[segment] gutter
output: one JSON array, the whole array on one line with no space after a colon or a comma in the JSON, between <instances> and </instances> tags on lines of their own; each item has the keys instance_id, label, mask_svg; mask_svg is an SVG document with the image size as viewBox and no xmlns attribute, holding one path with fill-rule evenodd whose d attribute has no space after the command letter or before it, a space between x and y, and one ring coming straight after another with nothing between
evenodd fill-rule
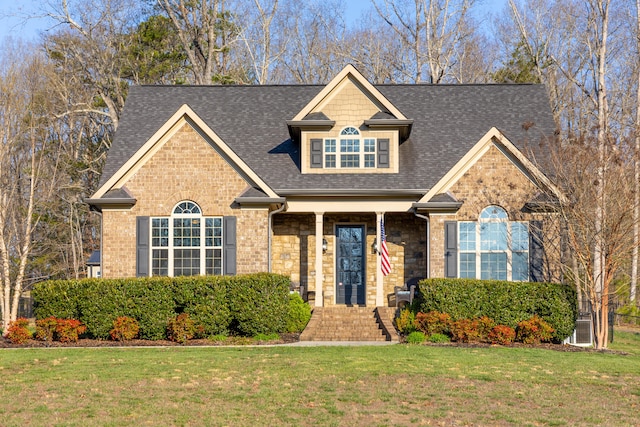
<instances>
[{"instance_id":1,"label":"gutter","mask_svg":"<svg viewBox=\"0 0 640 427\"><path fill-rule=\"evenodd\" d=\"M96 209L94 210L101 211L102 206L109 207L119 207L117 206L126 207L131 207L135 205L138 199L132 198L98 198L96 199L85 199L82 201Z\"/></svg>"}]
</instances>

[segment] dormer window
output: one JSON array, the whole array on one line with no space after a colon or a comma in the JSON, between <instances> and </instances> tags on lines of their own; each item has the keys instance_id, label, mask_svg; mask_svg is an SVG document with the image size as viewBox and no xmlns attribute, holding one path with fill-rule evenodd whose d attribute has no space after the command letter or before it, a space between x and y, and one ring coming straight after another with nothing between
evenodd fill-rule
<instances>
[{"instance_id":1,"label":"dormer window","mask_svg":"<svg viewBox=\"0 0 640 427\"><path fill-rule=\"evenodd\" d=\"M342 169L365 168L374 168L378 167L376 160L377 158L377 145L376 138L362 138L360 131L352 125L343 129L340 133L339 139L333 138L324 138L323 150L324 168L330 169L337 168ZM388 142L383 148L388 149ZM380 167L389 167L387 165Z\"/></svg>"}]
</instances>

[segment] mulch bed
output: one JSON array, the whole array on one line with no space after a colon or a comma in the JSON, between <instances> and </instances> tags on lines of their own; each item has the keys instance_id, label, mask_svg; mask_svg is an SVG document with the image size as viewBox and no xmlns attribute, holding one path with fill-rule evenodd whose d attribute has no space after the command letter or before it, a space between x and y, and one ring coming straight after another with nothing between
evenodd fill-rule
<instances>
[{"instance_id":1,"label":"mulch bed","mask_svg":"<svg viewBox=\"0 0 640 427\"><path fill-rule=\"evenodd\" d=\"M4 337L0 337L0 348L44 348L48 347L55 348L76 347L85 348L116 347L173 347L216 346L243 345L251 344L252 345L268 345L292 343L299 341L299 334L280 334L280 340L262 341L257 341L244 338L238 338L230 337L224 341L216 341L205 339L193 339L184 344L180 344L169 340L148 340L136 339L122 342L109 340L84 339L80 339L76 342L64 343L55 341L49 343L37 340L29 340L23 344L14 344Z\"/></svg>"},{"instance_id":2,"label":"mulch bed","mask_svg":"<svg viewBox=\"0 0 640 427\"><path fill-rule=\"evenodd\" d=\"M52 342L48 343L36 340L30 340L23 344L14 344L4 337L0 337L0 348L41 348L50 347L54 348L65 347L95 348L104 347L175 347L208 346L250 345L272 345L292 343L298 342L300 334L280 334L280 340L264 341L255 341L250 339L229 337L226 341L214 341L206 339L199 339L189 340L186 344L181 344L167 340L142 340L138 339L123 342L107 340L81 339L77 342L71 343ZM521 348L541 348L549 350L565 352L603 352L615 354L627 355L629 353L607 349L597 350L593 348L551 343L531 344L513 343L508 347ZM453 342L449 343L426 343L422 345L435 346L470 348L479 348L500 347L502 346L485 343L468 343ZM620 327L619 329L629 332L640 333L640 327Z\"/></svg>"}]
</instances>

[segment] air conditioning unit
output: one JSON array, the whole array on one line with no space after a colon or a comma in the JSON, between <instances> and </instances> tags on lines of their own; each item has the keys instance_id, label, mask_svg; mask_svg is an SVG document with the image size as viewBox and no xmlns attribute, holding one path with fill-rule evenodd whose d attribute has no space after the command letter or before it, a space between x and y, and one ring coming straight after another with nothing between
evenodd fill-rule
<instances>
[{"instance_id":1,"label":"air conditioning unit","mask_svg":"<svg viewBox=\"0 0 640 427\"><path fill-rule=\"evenodd\" d=\"M576 326L574 330L572 335L565 339L564 343L567 344L579 346L593 346L593 335L592 318L589 313L581 313L578 318L576 322Z\"/></svg>"}]
</instances>

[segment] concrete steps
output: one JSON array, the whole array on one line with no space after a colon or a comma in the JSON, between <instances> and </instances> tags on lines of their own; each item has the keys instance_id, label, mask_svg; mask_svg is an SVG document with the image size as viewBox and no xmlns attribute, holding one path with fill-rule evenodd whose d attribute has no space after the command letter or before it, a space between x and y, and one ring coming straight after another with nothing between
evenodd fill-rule
<instances>
[{"instance_id":1,"label":"concrete steps","mask_svg":"<svg viewBox=\"0 0 640 427\"><path fill-rule=\"evenodd\" d=\"M398 341L398 336L391 322L396 308L382 307L359 307L335 306L333 307L315 307L310 320L300 337L300 341Z\"/></svg>"}]
</instances>

